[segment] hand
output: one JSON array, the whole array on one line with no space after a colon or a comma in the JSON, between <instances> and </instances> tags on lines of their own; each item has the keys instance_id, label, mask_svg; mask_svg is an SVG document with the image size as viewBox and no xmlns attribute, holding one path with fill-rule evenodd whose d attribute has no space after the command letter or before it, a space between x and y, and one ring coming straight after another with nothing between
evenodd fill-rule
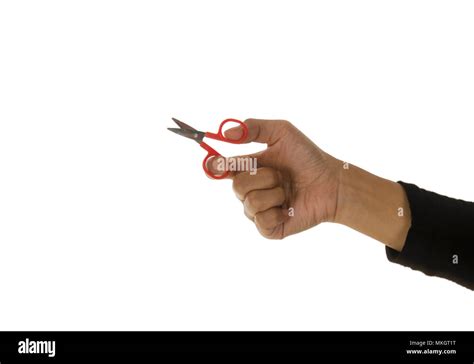
<instances>
[{"instance_id":1,"label":"hand","mask_svg":"<svg viewBox=\"0 0 474 364\"><path fill-rule=\"evenodd\" d=\"M278 239L300 232L325 221L334 221L336 214L338 195L339 176L343 163L323 151L288 121L280 120L269 120L249 119L244 122L248 126L249 134L246 142L266 143L269 147L262 152L247 156L258 158L258 168L257 173L253 175L249 172L243 172L231 175L233 179L233 189L239 199L243 202L245 215L254 222L260 233L267 238ZM240 126L227 131L226 136L236 139L241 135Z\"/></svg>"}]
</instances>

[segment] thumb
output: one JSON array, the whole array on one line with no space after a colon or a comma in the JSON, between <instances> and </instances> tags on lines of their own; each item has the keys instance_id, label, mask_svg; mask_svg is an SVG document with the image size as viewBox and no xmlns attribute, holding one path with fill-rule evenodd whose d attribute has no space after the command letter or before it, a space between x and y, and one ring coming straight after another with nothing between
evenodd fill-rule
<instances>
[{"instance_id":1,"label":"thumb","mask_svg":"<svg viewBox=\"0 0 474 364\"><path fill-rule=\"evenodd\" d=\"M252 142L265 143L271 145L278 141L289 127L290 123L284 120L255 119L251 118L244 121L244 123L248 129L248 134L247 139L243 142L246 143ZM242 126L239 126L229 129L224 133L227 138L234 139L238 139L242 134Z\"/></svg>"}]
</instances>

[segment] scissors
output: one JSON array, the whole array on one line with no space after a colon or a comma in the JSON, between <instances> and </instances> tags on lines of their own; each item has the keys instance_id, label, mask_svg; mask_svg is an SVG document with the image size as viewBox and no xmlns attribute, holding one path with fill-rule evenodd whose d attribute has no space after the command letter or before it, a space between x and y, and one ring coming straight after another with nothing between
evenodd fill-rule
<instances>
[{"instance_id":1,"label":"scissors","mask_svg":"<svg viewBox=\"0 0 474 364\"><path fill-rule=\"evenodd\" d=\"M202 163L202 166L207 176L214 179L221 179L225 178L229 175L229 171L225 171L221 174L215 174L207 167L207 163L210 158L221 157L219 153L203 141L204 137L234 144L241 144L246 140L248 133L248 127L241 121L229 118L221 122L217 133L205 132L200 131L174 118L171 119L180 127L178 128L169 128L167 129L177 134L191 139L195 141L204 149L208 152ZM231 123L235 126L241 126L242 134L238 139L232 139L224 136L223 131L224 126Z\"/></svg>"}]
</instances>

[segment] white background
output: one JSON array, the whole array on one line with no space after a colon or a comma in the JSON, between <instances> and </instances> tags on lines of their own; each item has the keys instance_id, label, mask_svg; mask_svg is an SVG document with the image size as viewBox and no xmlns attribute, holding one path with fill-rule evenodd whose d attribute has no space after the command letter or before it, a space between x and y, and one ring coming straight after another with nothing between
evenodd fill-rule
<instances>
[{"instance_id":1,"label":"white background","mask_svg":"<svg viewBox=\"0 0 474 364\"><path fill-rule=\"evenodd\" d=\"M382 244L342 226L326 224L282 241L265 240L244 216L241 204L233 195L230 182L206 179L200 164L206 153L195 144L167 131L173 115L203 130L215 131L222 118L282 118L290 120L327 152L387 178L407 181L452 197L474 200L472 164L472 124L474 120L474 3L467 1L170 1L2 1L0 7L0 328L4 330L382 330L473 330L474 294L461 286L387 262ZM225 155L256 151L262 146L214 146Z\"/></svg>"}]
</instances>

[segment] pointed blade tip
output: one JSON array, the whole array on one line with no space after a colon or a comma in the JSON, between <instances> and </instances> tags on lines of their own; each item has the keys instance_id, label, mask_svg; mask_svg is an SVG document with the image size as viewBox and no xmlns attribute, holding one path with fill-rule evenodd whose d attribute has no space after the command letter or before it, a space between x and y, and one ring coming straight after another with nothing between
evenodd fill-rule
<instances>
[{"instance_id":1,"label":"pointed blade tip","mask_svg":"<svg viewBox=\"0 0 474 364\"><path fill-rule=\"evenodd\" d=\"M194 132L198 132L197 131L196 129L181 121L175 118L172 118L172 119L181 129L190 131Z\"/></svg>"}]
</instances>

